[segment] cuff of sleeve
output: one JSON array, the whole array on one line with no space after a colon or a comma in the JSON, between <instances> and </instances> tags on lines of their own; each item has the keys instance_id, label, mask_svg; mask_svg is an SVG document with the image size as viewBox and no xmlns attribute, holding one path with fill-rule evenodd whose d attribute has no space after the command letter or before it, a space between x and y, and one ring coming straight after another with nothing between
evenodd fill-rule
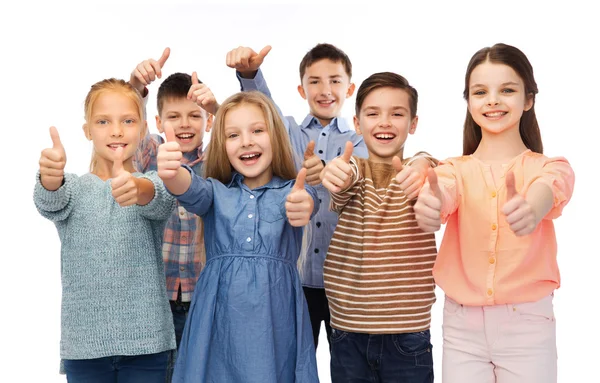
<instances>
[{"instance_id":1,"label":"cuff of sleeve","mask_svg":"<svg viewBox=\"0 0 600 383\"><path fill-rule=\"evenodd\" d=\"M49 211L57 211L64 207L64 200L70 198L71 191L70 190L71 174L65 174L63 178L63 183L57 190L53 191L47 190L41 183L41 175L39 171L36 174L36 178L35 193L38 197L42 205Z\"/></svg>"},{"instance_id":2,"label":"cuff of sleeve","mask_svg":"<svg viewBox=\"0 0 600 383\"><path fill-rule=\"evenodd\" d=\"M241 90L244 91L258 90L263 83L264 85L264 78L260 69L259 69L256 74L254 78L250 79L244 78L241 77L240 73L236 70L236 76L241 85Z\"/></svg>"}]
</instances>

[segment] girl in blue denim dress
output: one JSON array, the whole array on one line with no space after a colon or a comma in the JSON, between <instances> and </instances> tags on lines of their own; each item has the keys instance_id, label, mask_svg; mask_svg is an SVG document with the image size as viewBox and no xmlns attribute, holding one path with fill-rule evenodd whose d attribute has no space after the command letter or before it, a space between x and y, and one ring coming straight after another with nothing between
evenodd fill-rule
<instances>
[{"instance_id":1,"label":"girl in blue denim dress","mask_svg":"<svg viewBox=\"0 0 600 383\"><path fill-rule=\"evenodd\" d=\"M304 183L305 168L296 176L290 143L283 123L271 101L259 92L243 92L231 96L219 108L205 162L205 178L196 175L189 167L180 164L181 148L172 138L172 131L165 131L168 141L158 148L158 172L169 192L176 196L182 206L203 218L207 263L198 280L177 357L173 382L230 382L259 383L318 382L316 359L308 310L296 266L302 243L303 229L319 206L315 190Z\"/></svg>"}]
</instances>

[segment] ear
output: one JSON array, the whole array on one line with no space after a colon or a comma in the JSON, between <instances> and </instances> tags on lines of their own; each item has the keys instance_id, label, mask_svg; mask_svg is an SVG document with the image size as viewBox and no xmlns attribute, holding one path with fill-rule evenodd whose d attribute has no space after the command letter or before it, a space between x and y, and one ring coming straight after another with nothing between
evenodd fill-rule
<instances>
[{"instance_id":1,"label":"ear","mask_svg":"<svg viewBox=\"0 0 600 383\"><path fill-rule=\"evenodd\" d=\"M525 112L530 110L533 106L534 104L534 96L531 92L530 94L528 94L526 99L525 102L524 110Z\"/></svg>"},{"instance_id":2,"label":"ear","mask_svg":"<svg viewBox=\"0 0 600 383\"><path fill-rule=\"evenodd\" d=\"M350 83L346 94L346 98L350 98L353 94L355 90L355 85L354 83Z\"/></svg>"},{"instance_id":3,"label":"ear","mask_svg":"<svg viewBox=\"0 0 600 383\"><path fill-rule=\"evenodd\" d=\"M411 122L410 125L409 133L412 134L414 134L416 130L418 122L418 116L415 116Z\"/></svg>"},{"instance_id":4,"label":"ear","mask_svg":"<svg viewBox=\"0 0 600 383\"><path fill-rule=\"evenodd\" d=\"M358 135L362 135L362 133L360 129L360 125L358 116L355 115L353 118L353 119L355 130Z\"/></svg>"},{"instance_id":5,"label":"ear","mask_svg":"<svg viewBox=\"0 0 600 383\"><path fill-rule=\"evenodd\" d=\"M157 129L161 134L165 132L164 131L162 127L162 121L159 115L156 115L155 118Z\"/></svg>"},{"instance_id":6,"label":"ear","mask_svg":"<svg viewBox=\"0 0 600 383\"><path fill-rule=\"evenodd\" d=\"M87 141L91 141L92 138L91 137L87 123L86 123L84 124L83 124L82 128L84 132L85 137L89 140Z\"/></svg>"},{"instance_id":7,"label":"ear","mask_svg":"<svg viewBox=\"0 0 600 383\"><path fill-rule=\"evenodd\" d=\"M299 86L298 84L298 89L297 87L299 93L302 98L306 100L307 99L306 94L302 85L301 83Z\"/></svg>"},{"instance_id":8,"label":"ear","mask_svg":"<svg viewBox=\"0 0 600 383\"><path fill-rule=\"evenodd\" d=\"M212 129L212 125L214 121L214 115L210 114L208 114L208 117L206 121L206 127L210 129Z\"/></svg>"}]
</instances>

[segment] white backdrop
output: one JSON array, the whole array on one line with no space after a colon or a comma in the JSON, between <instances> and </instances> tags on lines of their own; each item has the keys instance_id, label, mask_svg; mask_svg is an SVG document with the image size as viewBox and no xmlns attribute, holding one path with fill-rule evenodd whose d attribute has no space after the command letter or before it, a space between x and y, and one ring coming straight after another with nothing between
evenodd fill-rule
<instances>
[{"instance_id":1,"label":"white backdrop","mask_svg":"<svg viewBox=\"0 0 600 383\"><path fill-rule=\"evenodd\" d=\"M126 78L137 63L149 57L158 58L166 46L171 47L171 56L163 70L163 78L176 71L197 71L201 80L210 86L220 101L239 89L233 70L225 66L225 52L242 44L258 50L269 43L273 48L262 67L275 99L284 112L301 120L309 110L295 89L299 82L298 65L305 52L320 41L339 45L351 58L354 68L353 80L357 85L373 72L394 71L404 75L419 90L419 124L415 135L408 138L407 154L424 149L441 159L462 153L462 126L466 105L462 97L464 74L470 56L478 49L501 41L521 48L532 62L540 91L536 107L547 156L563 155L569 159L576 172L575 195L556 224L563 286L554 295L558 330L559 382L599 382L596 353L600 342L600 328L593 313L599 298L595 291L598 275L597 219L600 213L592 183L592 162L597 159L600 122L595 116L599 110L598 42L600 29L590 6L578 1L524 5L511 1L391 2L387 5L373 0L366 2L289 1L269 2L254 0L251 5L243 2L121 1L87 1L75 6L53 2L4 2L0 7L0 59L3 148L0 153L3 228L0 232L3 261L0 283L1 304L2 382L66 382L58 373L60 324L60 281L59 240L53 224L39 216L31 199L40 150L51 145L48 127L57 126L68 155L67 171L83 174L88 168L91 147L82 133L84 98L91 84L106 77ZM438 302L433 307L432 334L436 381L441 381L441 344L442 292L438 290ZM324 335L317 355L322 382L329 382L329 358ZM149 126L154 133L156 83L150 87ZM343 107L344 118L352 118L354 96Z\"/></svg>"}]
</instances>

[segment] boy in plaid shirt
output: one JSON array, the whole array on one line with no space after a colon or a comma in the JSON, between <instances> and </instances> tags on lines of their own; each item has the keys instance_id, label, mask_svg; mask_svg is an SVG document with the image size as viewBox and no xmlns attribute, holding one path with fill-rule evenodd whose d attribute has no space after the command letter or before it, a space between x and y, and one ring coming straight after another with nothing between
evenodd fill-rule
<instances>
[{"instance_id":1,"label":"boy in plaid shirt","mask_svg":"<svg viewBox=\"0 0 600 383\"><path fill-rule=\"evenodd\" d=\"M157 108L156 125L159 132L163 134L165 126L171 126L182 149L183 155L181 162L190 166L197 173L202 173L203 154L203 136L205 131L209 131L213 121L213 116L218 106L210 89L199 82L195 72L191 76L184 73L175 73L166 78L160 86L157 95ZM165 266L167 289L173 315L177 346L179 346L190 303L197 279L204 265L205 252L201 219L194 214L188 212L178 204L168 221L165 229L162 247L163 258ZM162 76L162 68L169 56L170 50L166 48L159 60L149 59L138 64L131 74L130 82L147 101L148 91L146 86ZM140 145L134 161L137 169L141 172L157 169L157 158L158 146L166 141L159 134L148 134ZM211 110L213 115L204 110Z\"/></svg>"}]
</instances>

